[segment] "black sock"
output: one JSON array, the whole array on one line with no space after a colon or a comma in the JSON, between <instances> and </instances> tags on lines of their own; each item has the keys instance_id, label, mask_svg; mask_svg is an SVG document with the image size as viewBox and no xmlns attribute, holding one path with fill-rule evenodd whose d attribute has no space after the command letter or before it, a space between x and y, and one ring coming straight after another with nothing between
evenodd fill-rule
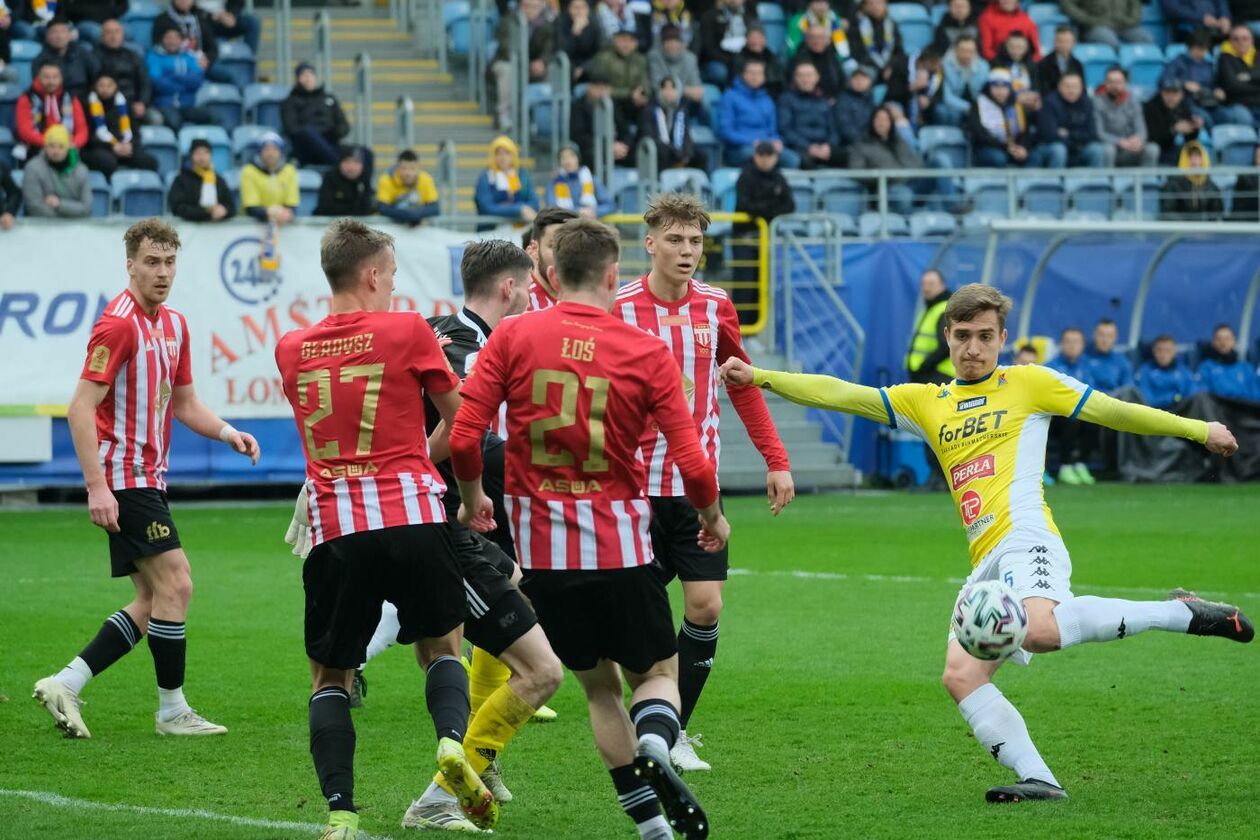
<instances>
[{"instance_id":1,"label":"black sock","mask_svg":"<svg viewBox=\"0 0 1260 840\"><path fill-rule=\"evenodd\" d=\"M158 688L169 690L181 688L184 683L186 651L185 624L181 621L174 621L151 618L149 624L148 644L153 657Z\"/></svg>"},{"instance_id":2,"label":"black sock","mask_svg":"<svg viewBox=\"0 0 1260 840\"><path fill-rule=\"evenodd\" d=\"M94 676L99 674L133 649L140 640L143 634L129 614L124 610L119 610L106 619L98 633L79 655L87 665Z\"/></svg>"},{"instance_id":3,"label":"black sock","mask_svg":"<svg viewBox=\"0 0 1260 840\"><path fill-rule=\"evenodd\" d=\"M437 738L449 738L462 742L467 728L470 710L470 700L468 674L459 660L450 656L441 656L431 664L426 673L426 703L435 727Z\"/></svg>"},{"instance_id":4,"label":"black sock","mask_svg":"<svg viewBox=\"0 0 1260 840\"><path fill-rule=\"evenodd\" d=\"M624 765L609 770L621 806L627 815L638 825L646 822L660 815L661 811L658 799L654 791L640 778L635 774L633 765Z\"/></svg>"},{"instance_id":5,"label":"black sock","mask_svg":"<svg viewBox=\"0 0 1260 840\"><path fill-rule=\"evenodd\" d=\"M684 618L678 637L680 708L680 721L685 730L712 668L717 645L719 627L717 623L707 627L694 624Z\"/></svg>"},{"instance_id":6,"label":"black sock","mask_svg":"<svg viewBox=\"0 0 1260 840\"><path fill-rule=\"evenodd\" d=\"M660 736L665 742L667 749L671 749L677 740L680 729L680 723L677 712L673 705L667 701L659 698L649 698L633 705L630 711L630 716L639 739L648 734Z\"/></svg>"},{"instance_id":7,"label":"black sock","mask_svg":"<svg viewBox=\"0 0 1260 840\"><path fill-rule=\"evenodd\" d=\"M351 716L348 693L339 687L321 689L311 697L309 704L310 749L321 788L330 810L355 811L353 800L353 766L356 738Z\"/></svg>"}]
</instances>

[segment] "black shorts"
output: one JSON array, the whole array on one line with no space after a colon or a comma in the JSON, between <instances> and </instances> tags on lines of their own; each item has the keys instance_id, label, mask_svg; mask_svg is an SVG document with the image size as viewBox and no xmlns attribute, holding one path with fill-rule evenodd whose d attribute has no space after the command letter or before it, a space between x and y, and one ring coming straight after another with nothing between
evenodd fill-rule
<instances>
[{"instance_id":1,"label":"black shorts","mask_svg":"<svg viewBox=\"0 0 1260 840\"><path fill-rule=\"evenodd\" d=\"M474 645L497 657L538 623L535 613L511 581L514 564L495 543L476 533L464 529L454 531L459 565L463 577L468 606L468 618L465 625L465 637Z\"/></svg>"},{"instance_id":2,"label":"black shorts","mask_svg":"<svg viewBox=\"0 0 1260 840\"><path fill-rule=\"evenodd\" d=\"M715 553L706 552L696 543L700 528L697 509L684 497L651 497L652 515L650 530L654 559L653 567L666 583L677 577L680 581L726 581L729 569L729 555L726 547Z\"/></svg>"},{"instance_id":3,"label":"black shorts","mask_svg":"<svg viewBox=\"0 0 1260 840\"><path fill-rule=\"evenodd\" d=\"M308 657L329 668L355 669L365 661L367 645L380 621L382 603L387 599L397 607L400 626L398 642L408 644L418 639L444 636L462 623L467 611L465 591L449 530L445 524L399 526L350 534L316 546L308 555L303 570L305 597L305 640Z\"/></svg>"},{"instance_id":4,"label":"black shorts","mask_svg":"<svg viewBox=\"0 0 1260 840\"><path fill-rule=\"evenodd\" d=\"M574 671L591 670L602 659L612 660L633 673L644 673L655 663L668 659L677 653L677 638L665 584L648 565L627 569L587 571L525 571L522 585L555 652L564 665Z\"/></svg>"},{"instance_id":5,"label":"black shorts","mask_svg":"<svg viewBox=\"0 0 1260 840\"><path fill-rule=\"evenodd\" d=\"M170 512L166 495L163 491L151 488L138 488L113 491L118 505L119 532L108 534L112 577L124 577L138 572L135 561L180 548L181 542Z\"/></svg>"}]
</instances>

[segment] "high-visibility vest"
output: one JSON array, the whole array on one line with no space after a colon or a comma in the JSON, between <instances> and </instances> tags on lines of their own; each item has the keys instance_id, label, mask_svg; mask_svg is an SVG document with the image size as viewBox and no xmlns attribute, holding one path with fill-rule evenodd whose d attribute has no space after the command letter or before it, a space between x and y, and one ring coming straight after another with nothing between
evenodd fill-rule
<instances>
[{"instance_id":1,"label":"high-visibility vest","mask_svg":"<svg viewBox=\"0 0 1260 840\"><path fill-rule=\"evenodd\" d=\"M944 339L940 328L940 324L949 300L940 300L925 310L918 323L906 360L906 371L917 371L926 358L934 351ZM955 377L955 369L950 359L947 357L936 366L936 370L947 377Z\"/></svg>"}]
</instances>

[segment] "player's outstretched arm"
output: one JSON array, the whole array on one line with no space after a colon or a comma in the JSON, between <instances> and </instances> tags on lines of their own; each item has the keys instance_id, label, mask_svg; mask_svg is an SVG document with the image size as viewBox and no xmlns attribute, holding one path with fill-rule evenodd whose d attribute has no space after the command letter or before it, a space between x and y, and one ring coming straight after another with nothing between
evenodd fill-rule
<instances>
[{"instance_id":1,"label":"player's outstretched arm","mask_svg":"<svg viewBox=\"0 0 1260 840\"><path fill-rule=\"evenodd\" d=\"M889 423L888 409L878 389L823 375L797 374L758 369L737 358L730 358L720 367L720 375L728 385L754 385L770 390L791 401L802 405L857 415L881 423Z\"/></svg>"},{"instance_id":2,"label":"player's outstretched arm","mask_svg":"<svg viewBox=\"0 0 1260 840\"><path fill-rule=\"evenodd\" d=\"M173 408L175 417L183 424L196 433L208 438L220 440L227 444L235 451L250 458L252 464L257 465L260 455L260 448L255 438L250 434L239 431L223 420L196 396L194 385L176 385L173 394Z\"/></svg>"},{"instance_id":3,"label":"player's outstretched arm","mask_svg":"<svg viewBox=\"0 0 1260 840\"><path fill-rule=\"evenodd\" d=\"M109 488L101 465L95 426L95 414L97 407L108 394L109 386L102 383L80 379L68 408L67 417L73 443L83 474L88 495L89 514L94 524L114 533L119 531L117 501Z\"/></svg>"},{"instance_id":4,"label":"player's outstretched arm","mask_svg":"<svg viewBox=\"0 0 1260 840\"><path fill-rule=\"evenodd\" d=\"M1185 438L1203 444L1210 452L1228 457L1238 452L1238 444L1230 430L1222 424L1183 417L1152 407L1124 401L1092 390L1078 415L1081 419L1119 431L1145 435L1159 435Z\"/></svg>"}]
</instances>

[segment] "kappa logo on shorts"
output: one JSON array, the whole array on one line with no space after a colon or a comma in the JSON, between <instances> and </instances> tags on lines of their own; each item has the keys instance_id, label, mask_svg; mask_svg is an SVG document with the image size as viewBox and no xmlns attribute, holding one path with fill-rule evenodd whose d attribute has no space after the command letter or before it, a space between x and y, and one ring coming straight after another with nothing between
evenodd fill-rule
<instances>
[{"instance_id":1,"label":"kappa logo on shorts","mask_svg":"<svg viewBox=\"0 0 1260 840\"><path fill-rule=\"evenodd\" d=\"M154 542L171 537L171 528L157 521L153 521L146 529L146 535L149 542Z\"/></svg>"},{"instance_id":2,"label":"kappa logo on shorts","mask_svg":"<svg viewBox=\"0 0 1260 840\"><path fill-rule=\"evenodd\" d=\"M957 491L970 482L976 479L995 475L995 456L991 454L985 454L962 464L951 468L950 472L953 490Z\"/></svg>"},{"instance_id":3,"label":"kappa logo on shorts","mask_svg":"<svg viewBox=\"0 0 1260 840\"><path fill-rule=\"evenodd\" d=\"M1041 566L1046 566L1050 564L1051 560L1046 557L1039 556L1032 558L1031 563Z\"/></svg>"},{"instance_id":4,"label":"kappa logo on shorts","mask_svg":"<svg viewBox=\"0 0 1260 840\"><path fill-rule=\"evenodd\" d=\"M1050 572L1043 566L1039 566L1039 567L1033 570L1032 575L1035 576L1046 577L1050 576Z\"/></svg>"},{"instance_id":5,"label":"kappa logo on shorts","mask_svg":"<svg viewBox=\"0 0 1260 840\"><path fill-rule=\"evenodd\" d=\"M966 411L983 406L987 404L987 396L978 396L957 402L957 411L961 412Z\"/></svg>"},{"instance_id":6,"label":"kappa logo on shorts","mask_svg":"<svg viewBox=\"0 0 1260 840\"><path fill-rule=\"evenodd\" d=\"M1049 590L1053 587L1044 580L1039 580L1033 584L1033 588L1044 589Z\"/></svg>"},{"instance_id":7,"label":"kappa logo on shorts","mask_svg":"<svg viewBox=\"0 0 1260 840\"><path fill-rule=\"evenodd\" d=\"M1028 553L1044 554L1048 553L1048 548L1044 545L1036 545L1029 549Z\"/></svg>"}]
</instances>

